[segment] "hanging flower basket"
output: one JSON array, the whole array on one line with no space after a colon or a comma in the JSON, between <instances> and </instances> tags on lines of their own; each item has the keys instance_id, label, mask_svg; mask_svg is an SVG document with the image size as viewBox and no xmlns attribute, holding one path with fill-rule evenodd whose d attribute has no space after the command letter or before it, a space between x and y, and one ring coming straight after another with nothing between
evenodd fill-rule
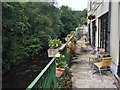
<instances>
[{"instance_id":1,"label":"hanging flower basket","mask_svg":"<svg viewBox=\"0 0 120 90\"><path fill-rule=\"evenodd\" d=\"M56 77L59 77L64 73L65 69L60 68L56 68Z\"/></svg>"},{"instance_id":2,"label":"hanging flower basket","mask_svg":"<svg viewBox=\"0 0 120 90\"><path fill-rule=\"evenodd\" d=\"M95 15L90 15L89 14L88 19L90 19L90 20L95 18Z\"/></svg>"}]
</instances>

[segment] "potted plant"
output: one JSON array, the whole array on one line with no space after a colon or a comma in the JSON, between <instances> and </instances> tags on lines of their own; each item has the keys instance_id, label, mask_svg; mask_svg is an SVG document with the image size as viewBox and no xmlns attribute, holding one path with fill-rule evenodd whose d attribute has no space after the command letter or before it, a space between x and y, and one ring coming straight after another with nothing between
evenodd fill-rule
<instances>
[{"instance_id":1,"label":"potted plant","mask_svg":"<svg viewBox=\"0 0 120 90\"><path fill-rule=\"evenodd\" d=\"M55 54L58 53L59 50L57 49L61 46L61 42L60 39L50 39L48 42L48 44L50 48L48 50L48 57L54 57Z\"/></svg>"},{"instance_id":2,"label":"potted plant","mask_svg":"<svg viewBox=\"0 0 120 90\"><path fill-rule=\"evenodd\" d=\"M71 57L71 58L75 56L75 50L76 48L74 43L73 40L70 40L67 45L69 52L66 53L70 53Z\"/></svg>"},{"instance_id":3,"label":"potted plant","mask_svg":"<svg viewBox=\"0 0 120 90\"><path fill-rule=\"evenodd\" d=\"M48 42L49 46L51 49L55 49L61 46L61 42L60 39L50 39Z\"/></svg>"},{"instance_id":4,"label":"potted plant","mask_svg":"<svg viewBox=\"0 0 120 90\"><path fill-rule=\"evenodd\" d=\"M72 40L74 47L74 52L76 49L77 39L78 39L77 35L73 35L75 36L72 38Z\"/></svg>"},{"instance_id":5,"label":"potted plant","mask_svg":"<svg viewBox=\"0 0 120 90\"><path fill-rule=\"evenodd\" d=\"M90 19L90 20L95 18L95 15L90 15L89 14L88 19Z\"/></svg>"},{"instance_id":6,"label":"potted plant","mask_svg":"<svg viewBox=\"0 0 120 90\"><path fill-rule=\"evenodd\" d=\"M56 59L56 77L60 77L64 72L65 71L65 67L68 65L63 61L62 60L65 56L59 53L59 52L55 55Z\"/></svg>"}]
</instances>

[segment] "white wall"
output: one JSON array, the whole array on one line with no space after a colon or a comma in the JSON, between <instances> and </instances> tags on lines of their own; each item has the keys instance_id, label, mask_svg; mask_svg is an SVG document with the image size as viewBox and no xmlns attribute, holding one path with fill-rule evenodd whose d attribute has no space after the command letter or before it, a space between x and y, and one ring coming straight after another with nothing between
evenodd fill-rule
<instances>
[{"instance_id":1,"label":"white wall","mask_svg":"<svg viewBox=\"0 0 120 90\"><path fill-rule=\"evenodd\" d=\"M120 0L119 0L118 9L118 27L119 39L119 50L120 50L120 6ZM120 56L118 57L118 64L120 61ZM120 55L120 52L119 52L119 54Z\"/></svg>"},{"instance_id":2,"label":"white wall","mask_svg":"<svg viewBox=\"0 0 120 90\"><path fill-rule=\"evenodd\" d=\"M96 16L96 24L98 29L98 16L99 17L106 13L107 11L108 13L109 1L110 0L106 0L106 2L103 2L95 5L95 4L92 4L93 6L91 7L93 7L91 11L88 12L88 15L92 13L92 14ZM98 46L98 30L97 28L96 35L95 34L96 38L96 43L95 41L96 47L95 48L99 47ZM91 43L92 41L92 24L91 26ZM96 0L97 3L99 0ZM94 5L96 6L94 8ZM90 1L92 0L87 0ZM88 6L90 3L89 1L89 3ZM91 21L93 21L92 19ZM89 9L89 6L88 7Z\"/></svg>"},{"instance_id":3,"label":"white wall","mask_svg":"<svg viewBox=\"0 0 120 90\"><path fill-rule=\"evenodd\" d=\"M105 0L108 1L108 2L103 2L98 8L96 12L97 15L95 16L99 17L106 13L107 12L108 12L109 5L109 0Z\"/></svg>"},{"instance_id":4,"label":"white wall","mask_svg":"<svg viewBox=\"0 0 120 90\"><path fill-rule=\"evenodd\" d=\"M110 53L113 59L113 62L117 65L118 65L119 55L119 39L118 26L119 28L118 21L118 3L116 2L112 2L112 6L111 15L111 26L110 39Z\"/></svg>"},{"instance_id":5,"label":"white wall","mask_svg":"<svg viewBox=\"0 0 120 90\"><path fill-rule=\"evenodd\" d=\"M94 13L95 13L96 17L96 23L97 27L96 36L96 49L98 46L98 18L103 15L107 12L108 12L109 8L108 10L109 6L109 0L106 0L106 2L104 2L101 4L100 5L96 10Z\"/></svg>"},{"instance_id":6,"label":"white wall","mask_svg":"<svg viewBox=\"0 0 120 90\"><path fill-rule=\"evenodd\" d=\"M119 28L118 19L118 12L119 10L120 11L119 9L118 11L118 6L119 4L116 2L112 2L112 10L111 14L112 12L111 17L111 26L110 41L110 53L113 58L113 62L117 65L118 65L119 57L119 39L120 33L119 35L120 32L118 32L118 26ZM96 22L97 27L98 25L98 18L107 12L108 12L109 8L109 0L106 0L106 2L104 2L98 7L94 13L96 14L96 19L97 17ZM98 47L98 30L96 33L96 47Z\"/></svg>"},{"instance_id":7,"label":"white wall","mask_svg":"<svg viewBox=\"0 0 120 90\"><path fill-rule=\"evenodd\" d=\"M111 68L112 68L113 73L116 75L117 71L117 67L119 62L119 56L120 58L119 53L119 47L120 33L120 4L118 2L114 2L114 0L112 0L112 5L111 10L112 8L111 13L111 20L110 25L111 23L110 28L111 28L110 33L110 55L111 55L113 59L112 58L113 63L111 64L113 64ZM106 2L104 2L100 5L97 5L100 7L97 7L93 14L97 15L96 16L96 24L98 29L98 18L103 15L107 12L108 12L109 8L109 0L106 0ZM97 46L95 47L98 47L98 30L97 28L96 35L96 44Z\"/></svg>"}]
</instances>

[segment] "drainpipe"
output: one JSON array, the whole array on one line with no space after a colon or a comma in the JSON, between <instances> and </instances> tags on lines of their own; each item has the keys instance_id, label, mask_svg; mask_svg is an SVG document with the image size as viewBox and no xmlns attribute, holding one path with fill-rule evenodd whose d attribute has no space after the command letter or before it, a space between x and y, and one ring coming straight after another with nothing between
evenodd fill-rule
<instances>
[{"instance_id":1,"label":"drainpipe","mask_svg":"<svg viewBox=\"0 0 120 90\"><path fill-rule=\"evenodd\" d=\"M110 36L111 24L111 0L109 0L109 6L108 11L109 9L108 14L108 34L107 32L108 40L108 50L107 48L109 55L110 53Z\"/></svg>"}]
</instances>

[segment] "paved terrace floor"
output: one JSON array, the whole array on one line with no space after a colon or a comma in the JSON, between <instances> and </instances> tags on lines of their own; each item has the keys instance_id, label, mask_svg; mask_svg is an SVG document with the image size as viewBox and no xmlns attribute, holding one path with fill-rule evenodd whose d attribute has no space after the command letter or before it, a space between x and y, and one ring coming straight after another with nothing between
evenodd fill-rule
<instances>
[{"instance_id":1,"label":"paved terrace floor","mask_svg":"<svg viewBox=\"0 0 120 90\"><path fill-rule=\"evenodd\" d=\"M90 50L91 50L93 49L90 46L88 47L89 51L85 52L82 52L80 46L80 40L78 40L77 43L76 58L75 56L73 62L72 60L72 65L70 69L70 72L71 70L73 76L72 79L73 85L73 89L77 90L75 89L78 88L115 88L116 90L116 85L114 84L116 81L116 80L113 74L109 71L107 71L107 77L106 75L102 75L102 79L100 78L99 73L93 74L92 73L92 69L90 65L89 64L89 59L88 59L91 54L90 55Z\"/></svg>"}]
</instances>

